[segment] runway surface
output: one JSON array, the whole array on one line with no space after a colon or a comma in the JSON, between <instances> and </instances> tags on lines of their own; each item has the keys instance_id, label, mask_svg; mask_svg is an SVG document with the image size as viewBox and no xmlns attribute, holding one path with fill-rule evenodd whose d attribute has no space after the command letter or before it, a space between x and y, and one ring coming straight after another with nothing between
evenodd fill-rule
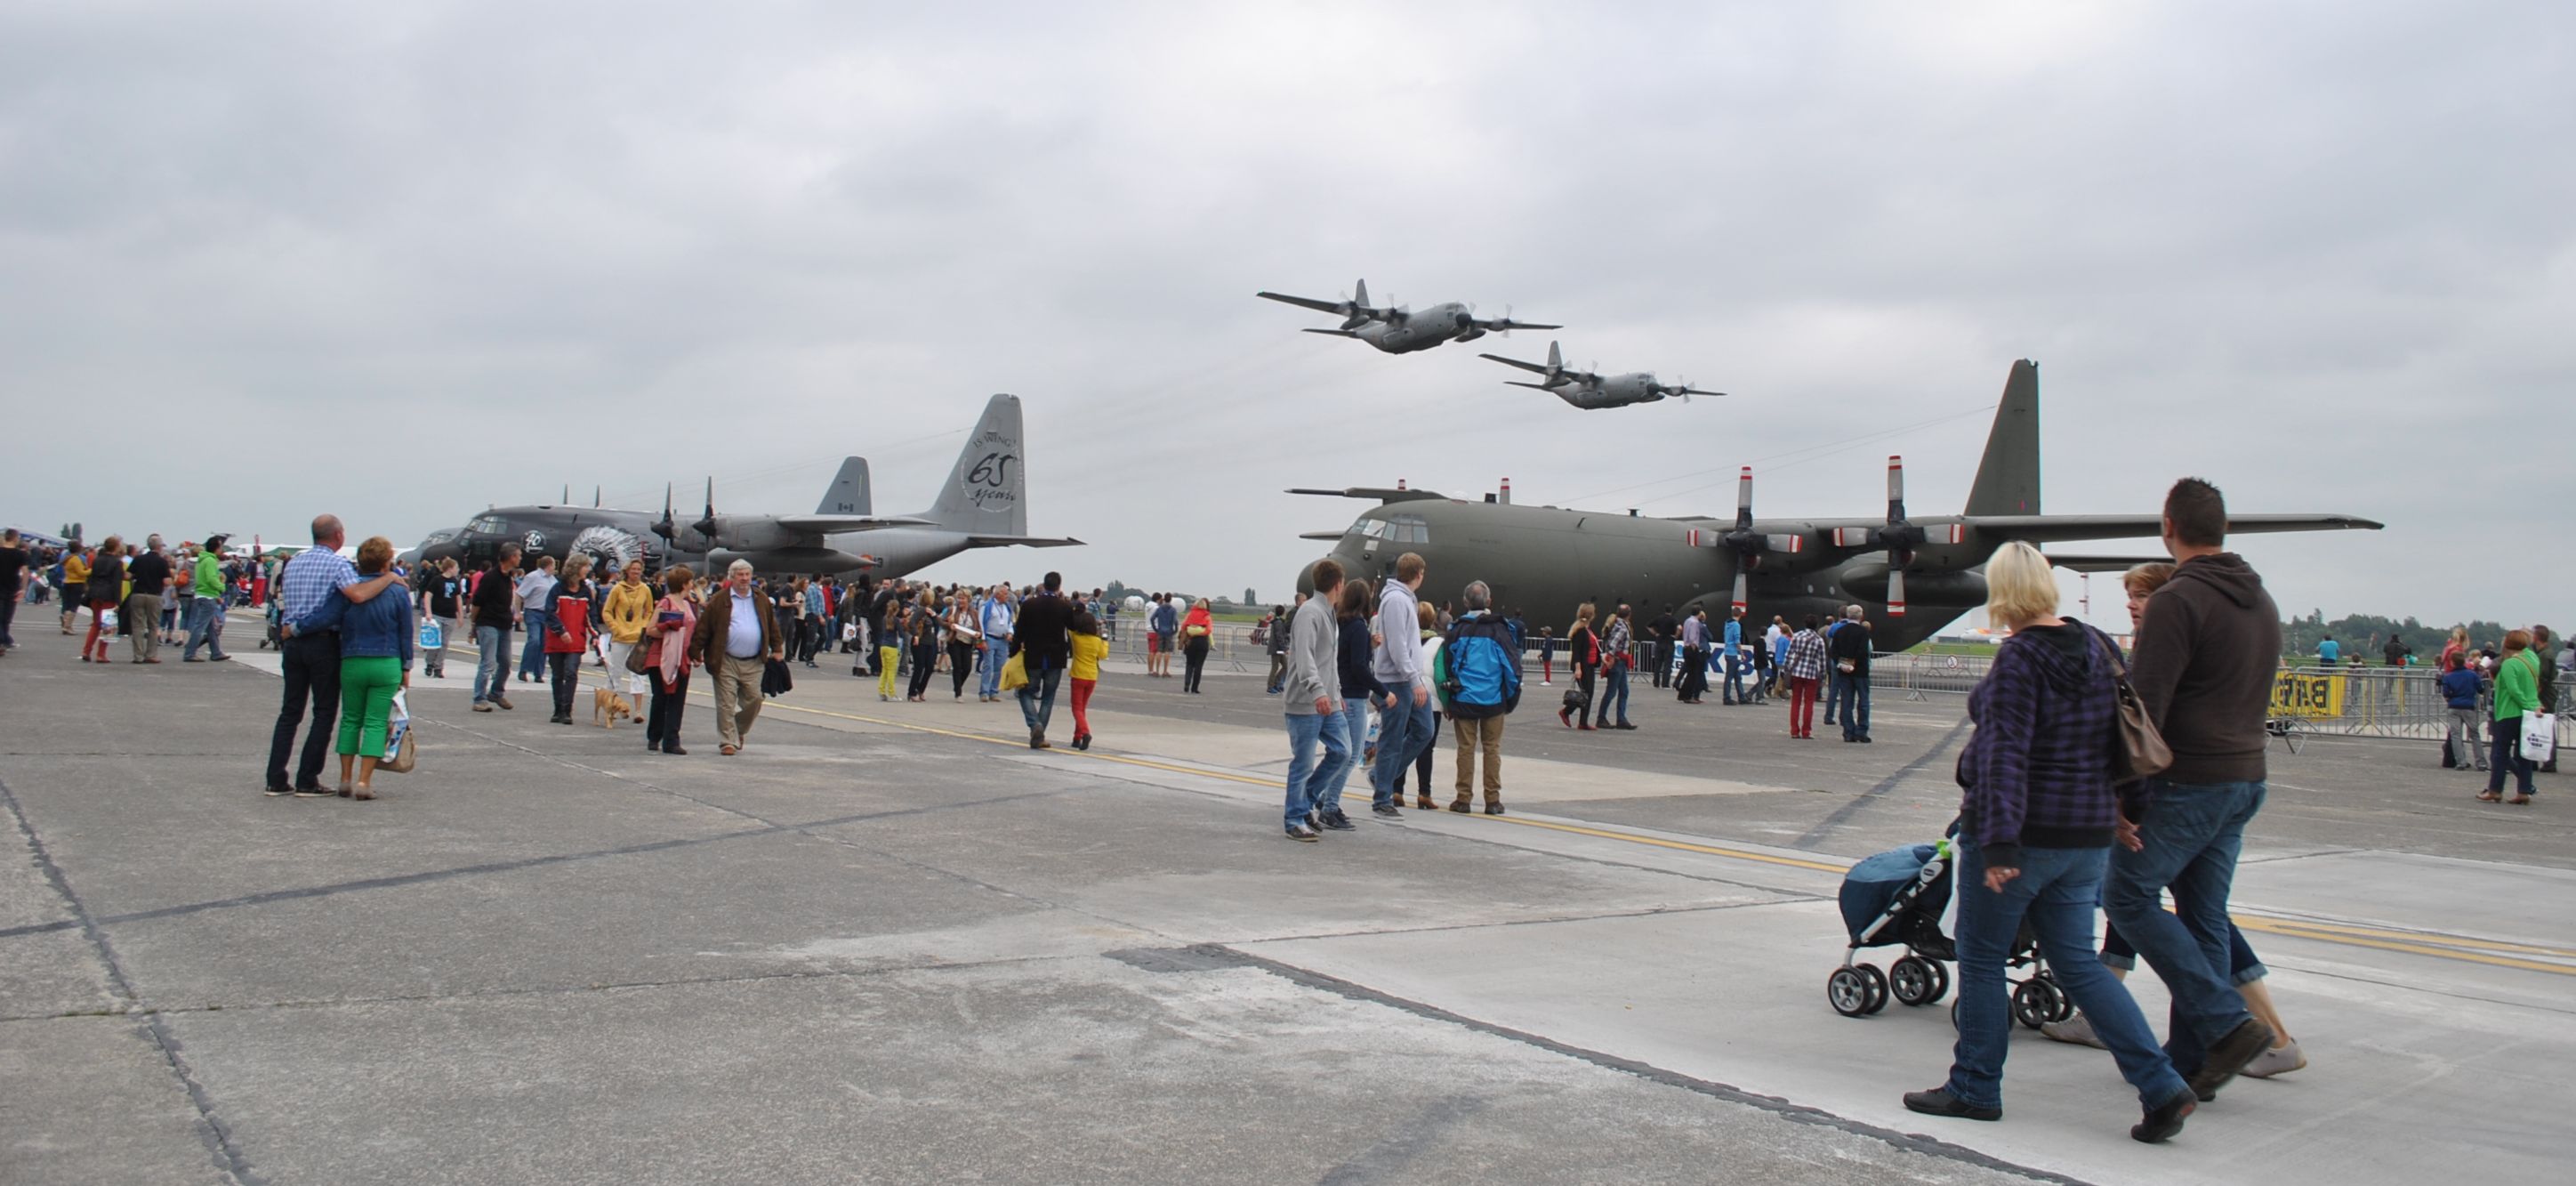
<instances>
[{"instance_id":1,"label":"runway surface","mask_svg":"<svg viewBox=\"0 0 2576 1186\"><path fill-rule=\"evenodd\" d=\"M690 757L648 756L637 727L549 726L544 689L513 683L514 712L468 713L469 650L416 692L421 770L382 778L379 802L264 798L259 774L279 691L272 658L238 648L230 665L82 666L41 615L20 615L21 649L0 660L0 797L14 854L0 873L0 1179L12 1182L1399 1181L1403 1182L2553 1181L2575 1146L2564 1069L2576 1054L2576 817L2549 776L2534 808L2484 806L2426 743L2322 742L2273 758L2272 800L2252 834L2236 906L2311 1067L2271 1081L2238 1080L2165 1148L2127 1140L2135 1104L2104 1054L2016 1033L1999 1125L1909 1115L1897 1096L1940 1081L1950 1054L1946 1007L1839 1018L1822 990L1844 947L1831 895L1850 859L1937 835L1957 807L1949 766L1966 735L1957 698L1878 703L1872 746L1789 740L1780 706L1689 708L1640 686L1630 734L1560 730L1554 688L1536 688L1506 733L1506 817L1415 811L1307 846L1278 837L1279 708L1254 675L1214 672L1202 697L1125 668L1103 679L1093 752L1030 751L1014 704L891 703L828 662L767 709L742 756L718 757L703 695L686 725ZM2148 975L2133 984L2152 1018L2164 1001ZM1444 739L1433 792L1445 801L1453 771Z\"/></svg>"}]
</instances>

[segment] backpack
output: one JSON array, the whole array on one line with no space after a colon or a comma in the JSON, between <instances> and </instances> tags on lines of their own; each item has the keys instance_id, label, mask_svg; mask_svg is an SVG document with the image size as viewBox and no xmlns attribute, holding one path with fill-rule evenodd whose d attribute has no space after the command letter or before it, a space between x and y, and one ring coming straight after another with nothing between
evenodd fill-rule
<instances>
[{"instance_id":1,"label":"backpack","mask_svg":"<svg viewBox=\"0 0 2576 1186\"><path fill-rule=\"evenodd\" d=\"M1507 624L1486 613L1454 622L1435 657L1433 677L1445 709L1453 718L1478 719L1508 714L1517 709L1522 683L1518 651Z\"/></svg>"}]
</instances>

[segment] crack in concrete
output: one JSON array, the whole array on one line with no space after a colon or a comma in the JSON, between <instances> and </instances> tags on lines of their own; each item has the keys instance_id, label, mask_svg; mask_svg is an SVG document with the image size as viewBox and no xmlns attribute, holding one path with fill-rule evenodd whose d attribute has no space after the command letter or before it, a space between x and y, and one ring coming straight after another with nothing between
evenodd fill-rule
<instances>
[{"instance_id":1,"label":"crack in concrete","mask_svg":"<svg viewBox=\"0 0 2576 1186\"><path fill-rule=\"evenodd\" d=\"M200 1137L207 1145L216 1165L229 1179L244 1186L257 1186L260 1182L229 1126L221 1119L210 1096L182 1055L182 1045L157 1013L149 1009L126 972L105 932L70 884L5 780L0 778L0 806L5 806L48 883L72 910L80 928L108 976L113 993L133 1006L140 1007L138 1034L153 1045L183 1089L200 1120Z\"/></svg>"}]
</instances>

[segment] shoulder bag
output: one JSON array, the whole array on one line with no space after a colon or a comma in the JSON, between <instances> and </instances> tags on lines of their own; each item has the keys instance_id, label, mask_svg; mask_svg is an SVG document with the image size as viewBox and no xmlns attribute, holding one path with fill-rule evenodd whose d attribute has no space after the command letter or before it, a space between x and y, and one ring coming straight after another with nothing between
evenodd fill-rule
<instances>
[{"instance_id":1,"label":"shoulder bag","mask_svg":"<svg viewBox=\"0 0 2576 1186\"><path fill-rule=\"evenodd\" d=\"M2173 754L2128 678L2128 673L2115 645L2106 637L2094 632L2098 644L2112 665L2115 682L2114 746L2112 756L2112 776L2115 784L2138 781L2161 773L2172 765Z\"/></svg>"}]
</instances>

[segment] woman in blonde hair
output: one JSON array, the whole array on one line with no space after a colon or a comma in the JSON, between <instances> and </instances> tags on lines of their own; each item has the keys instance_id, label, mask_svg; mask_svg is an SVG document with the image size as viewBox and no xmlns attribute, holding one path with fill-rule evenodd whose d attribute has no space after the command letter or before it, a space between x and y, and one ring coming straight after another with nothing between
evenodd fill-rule
<instances>
[{"instance_id":1,"label":"woman in blonde hair","mask_svg":"<svg viewBox=\"0 0 2576 1186\"><path fill-rule=\"evenodd\" d=\"M1598 611L1593 603L1585 602L1579 608L1567 634L1569 661L1576 679L1579 704L1560 708L1560 723L1584 731L1595 731L1588 714L1593 701L1595 675L1600 662L1600 647L1592 626ZM1569 721L1569 713L1577 718Z\"/></svg>"},{"instance_id":2,"label":"woman in blonde hair","mask_svg":"<svg viewBox=\"0 0 2576 1186\"><path fill-rule=\"evenodd\" d=\"M2197 1102L2125 988L2105 971L2093 949L2093 917L2119 816L2112 780L2120 662L2111 639L2088 626L2057 617L2058 590L2049 563L2028 543L2006 543L1985 566L1990 620L2012 631L1969 701L1975 731L1957 763L1957 780L1963 789L1956 870L1959 993L1953 1065L1943 1086L1903 1096L1908 1109L1930 1115L1989 1121L2002 1117L2001 1077L2011 1025L2003 971L2018 931L2027 921L2060 987L2088 1017L2142 1103L2143 1119L2130 1130L2134 1139L2155 1144L2176 1135Z\"/></svg>"}]
</instances>

